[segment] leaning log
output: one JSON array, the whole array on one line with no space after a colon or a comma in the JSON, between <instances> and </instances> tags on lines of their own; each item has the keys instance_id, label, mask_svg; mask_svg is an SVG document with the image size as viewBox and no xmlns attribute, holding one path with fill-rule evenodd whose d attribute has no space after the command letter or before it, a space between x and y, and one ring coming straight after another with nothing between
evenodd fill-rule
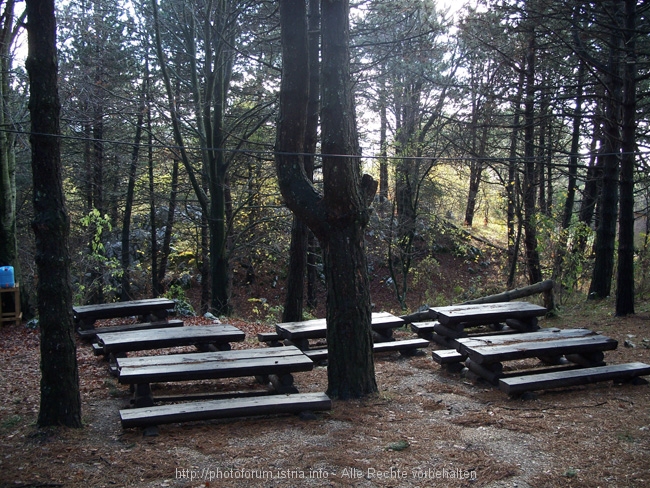
<instances>
[{"instance_id":1,"label":"leaning log","mask_svg":"<svg viewBox=\"0 0 650 488\"><path fill-rule=\"evenodd\" d=\"M505 302L539 293L544 293L544 305L550 310L554 309L554 304L550 307L548 306L554 302L552 297L554 284L553 280L545 280L535 284L497 294L484 297L464 302L463 304L479 304L490 303Z\"/></svg>"}]
</instances>

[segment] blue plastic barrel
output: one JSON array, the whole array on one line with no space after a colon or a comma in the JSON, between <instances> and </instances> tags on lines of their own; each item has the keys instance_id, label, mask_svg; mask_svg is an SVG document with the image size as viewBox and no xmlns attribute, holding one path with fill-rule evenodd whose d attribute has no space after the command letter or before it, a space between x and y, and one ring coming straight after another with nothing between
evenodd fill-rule
<instances>
[{"instance_id":1,"label":"blue plastic barrel","mask_svg":"<svg viewBox=\"0 0 650 488\"><path fill-rule=\"evenodd\" d=\"M11 266L2 266L0 269L0 288L12 288L15 286L14 275L14 268Z\"/></svg>"}]
</instances>

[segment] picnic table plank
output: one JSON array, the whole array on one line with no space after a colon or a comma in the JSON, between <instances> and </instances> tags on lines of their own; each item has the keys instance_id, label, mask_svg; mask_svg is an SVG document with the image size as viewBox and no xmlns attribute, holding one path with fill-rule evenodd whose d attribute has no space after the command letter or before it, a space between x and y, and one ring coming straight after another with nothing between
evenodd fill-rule
<instances>
[{"instance_id":1,"label":"picnic table plank","mask_svg":"<svg viewBox=\"0 0 650 488\"><path fill-rule=\"evenodd\" d=\"M527 319L545 315L547 312L547 308L527 302L503 302L499 303L458 305L442 307L431 307L431 312L442 325L453 325L462 323L470 325L478 325L504 321L509 318Z\"/></svg>"},{"instance_id":2,"label":"picnic table plank","mask_svg":"<svg viewBox=\"0 0 650 488\"><path fill-rule=\"evenodd\" d=\"M308 410L331 410L331 399L325 393L304 393L300 394L272 395L264 397L223 399L146 407L120 410L121 423L124 428L150 426L168 423L203 420L278 414L285 413L297 413Z\"/></svg>"},{"instance_id":3,"label":"picnic table plank","mask_svg":"<svg viewBox=\"0 0 650 488\"><path fill-rule=\"evenodd\" d=\"M233 377L267 375L275 374L279 375L302 371L308 371L313 369L313 362L298 349L292 346L278 348L248 349L240 350L139 357L117 359L118 374L118 381L123 384L151 383L160 382L226 378Z\"/></svg>"},{"instance_id":4,"label":"picnic table plank","mask_svg":"<svg viewBox=\"0 0 650 488\"><path fill-rule=\"evenodd\" d=\"M97 341L106 353L113 353L134 351L201 344L221 344L225 343L243 341L245 337L245 333L239 329L229 324L221 324L206 326L190 326L178 328L149 329L125 332L97 333Z\"/></svg>"},{"instance_id":5,"label":"picnic table plank","mask_svg":"<svg viewBox=\"0 0 650 488\"><path fill-rule=\"evenodd\" d=\"M410 339L393 341L377 343L373 344L373 352L378 353L399 351L405 354L411 353L418 349L429 347L430 342L424 339L418 338L416 339ZM304 350L303 353L309 357L315 362L321 361L327 359L328 356L328 352L327 348Z\"/></svg>"},{"instance_id":6,"label":"picnic table plank","mask_svg":"<svg viewBox=\"0 0 650 488\"><path fill-rule=\"evenodd\" d=\"M486 364L504 361L544 356L559 356L569 354L577 354L616 349L618 342L608 337L600 335L544 341L532 341L509 344L468 347L459 346L459 352L466 353L469 358L478 364Z\"/></svg>"},{"instance_id":7,"label":"picnic table plank","mask_svg":"<svg viewBox=\"0 0 650 488\"><path fill-rule=\"evenodd\" d=\"M158 319L163 319L167 317L168 311L174 309L175 305L175 301L165 298L156 298L152 299L146 299L89 305L73 306L73 317L75 322L83 329L92 328L96 320L134 316L145 316L152 315Z\"/></svg>"},{"instance_id":8,"label":"picnic table plank","mask_svg":"<svg viewBox=\"0 0 650 488\"><path fill-rule=\"evenodd\" d=\"M183 327L184 323L182 320L175 319L173 320L165 320L150 322L143 322L128 324L122 324L114 326L104 326L99 328L85 329L79 329L77 332L80 338L92 340L100 333L126 332L131 331L149 329L157 329L171 327Z\"/></svg>"},{"instance_id":9,"label":"picnic table plank","mask_svg":"<svg viewBox=\"0 0 650 488\"><path fill-rule=\"evenodd\" d=\"M289 322L276 324L276 332L281 338L293 341L311 339L321 339L326 337L327 326L325 318L296 322ZM377 312L372 314L372 321L371 325L373 330L384 333L391 329L400 327L406 324L403 319L387 312Z\"/></svg>"},{"instance_id":10,"label":"picnic table plank","mask_svg":"<svg viewBox=\"0 0 650 488\"><path fill-rule=\"evenodd\" d=\"M627 380L650 374L650 365L638 362L576 369L524 376L519 376L499 379L499 388L506 393L512 395L528 391L561 387L567 387L609 380Z\"/></svg>"},{"instance_id":11,"label":"picnic table plank","mask_svg":"<svg viewBox=\"0 0 650 488\"><path fill-rule=\"evenodd\" d=\"M481 336L475 336L456 339L460 350L471 347L509 344L521 342L552 340L564 338L585 337L595 335L595 332L588 329L579 328L573 329L545 328L535 332L530 332L510 334L500 334Z\"/></svg>"}]
</instances>

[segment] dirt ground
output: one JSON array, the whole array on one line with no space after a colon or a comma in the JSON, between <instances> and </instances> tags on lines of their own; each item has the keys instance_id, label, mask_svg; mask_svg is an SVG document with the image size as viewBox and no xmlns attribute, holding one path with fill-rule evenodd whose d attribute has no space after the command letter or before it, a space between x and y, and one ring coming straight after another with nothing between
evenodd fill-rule
<instances>
[{"instance_id":1,"label":"dirt ground","mask_svg":"<svg viewBox=\"0 0 650 488\"><path fill-rule=\"evenodd\" d=\"M129 405L129 391L109 376L105 362L93 355L89 345L80 341L78 348L84 429L37 429L39 367L38 333L23 326L0 327L0 486L5 487L128 487L241 487L351 486L372 487L432 486L459 487L605 487L650 486L650 387L602 383L581 387L541 392L533 399L512 399L490 385L470 382L457 373L446 372L431 359L430 349L420 356L405 358L397 354L376 355L376 375L381 394L361 401L334 401L332 410L310 417L286 416L162 425L157 437L144 436L140 429L121 429L118 410ZM650 305L640 303L633 318L611 317L612 303L565 308L559 318L542 320L543 326L591 328L619 340L619 349L606 353L606 362L650 361ZM160 386L159 393L207 389L241 389L255 386L252 378L225 382ZM317 366L314 371L294 375L300 392L317 392L326 390L326 368ZM233 324L245 330L249 338L237 347L256 347L255 333L269 327L238 320Z\"/></svg>"}]
</instances>

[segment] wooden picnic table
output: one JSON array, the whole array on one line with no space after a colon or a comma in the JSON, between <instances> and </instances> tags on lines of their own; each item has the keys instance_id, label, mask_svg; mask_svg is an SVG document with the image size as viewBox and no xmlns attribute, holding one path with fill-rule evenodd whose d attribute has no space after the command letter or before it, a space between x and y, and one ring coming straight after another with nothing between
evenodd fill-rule
<instances>
[{"instance_id":1,"label":"wooden picnic table","mask_svg":"<svg viewBox=\"0 0 650 488\"><path fill-rule=\"evenodd\" d=\"M498 303L476 304L459 305L440 307L433 307L430 309L432 313L441 324L448 326L463 324L467 326L496 323L505 321L509 319L517 319L521 320L530 319L547 314L547 308L527 302L500 302Z\"/></svg>"},{"instance_id":2,"label":"wooden picnic table","mask_svg":"<svg viewBox=\"0 0 650 488\"><path fill-rule=\"evenodd\" d=\"M536 332L477 338L462 338L457 340L457 353L467 358L465 364L473 373L495 385L503 378L532 374L563 371L586 367L604 366L604 351L616 349L618 342L615 340L587 329L543 329ZM534 368L530 371L512 366L509 371L504 372L504 362L522 360L538 357L544 364L546 369L542 370Z\"/></svg>"},{"instance_id":3,"label":"wooden picnic table","mask_svg":"<svg viewBox=\"0 0 650 488\"><path fill-rule=\"evenodd\" d=\"M314 362L295 347L283 347L224 351L123 358L117 358L118 383L133 385L135 390L134 402L136 407L153 406L154 400L150 387L151 383L186 381L252 376L265 383L271 382L279 393L296 393L292 373L313 370Z\"/></svg>"},{"instance_id":4,"label":"wooden picnic table","mask_svg":"<svg viewBox=\"0 0 650 488\"><path fill-rule=\"evenodd\" d=\"M102 354L110 358L111 362L110 372L117 372L115 358L119 355L124 355L128 352L193 345L202 350L231 350L231 342L244 341L245 333L239 329L229 324L220 324L207 326L193 326L174 328L150 329L120 332L97 333L97 345L95 349L95 354Z\"/></svg>"},{"instance_id":5,"label":"wooden picnic table","mask_svg":"<svg viewBox=\"0 0 650 488\"><path fill-rule=\"evenodd\" d=\"M411 323L411 329L421 337L438 343L446 347L455 347L455 340L471 335L467 329L479 326L489 326L488 336L498 332L504 334L520 332L532 332L539 329L538 317L547 314L547 308L527 302L498 302L500 303L470 304L436 307L430 307L429 315L433 321Z\"/></svg>"},{"instance_id":6,"label":"wooden picnic table","mask_svg":"<svg viewBox=\"0 0 650 488\"><path fill-rule=\"evenodd\" d=\"M285 340L303 350L309 349L309 339L325 339L327 331L326 319L322 318L298 322L289 322L276 324L276 332L280 339ZM378 342L389 341L392 339L392 330L403 326L407 323L403 319L387 312L372 313L372 330L377 334Z\"/></svg>"},{"instance_id":7,"label":"wooden picnic table","mask_svg":"<svg viewBox=\"0 0 650 488\"><path fill-rule=\"evenodd\" d=\"M99 319L104 319L119 318L133 316L140 316L153 321L165 320L169 316L169 311L174 309L175 305L175 301L165 298L156 298L152 299L147 299L89 305L73 306L73 316L76 326L81 330L85 330L94 328L94 323Z\"/></svg>"}]
</instances>

